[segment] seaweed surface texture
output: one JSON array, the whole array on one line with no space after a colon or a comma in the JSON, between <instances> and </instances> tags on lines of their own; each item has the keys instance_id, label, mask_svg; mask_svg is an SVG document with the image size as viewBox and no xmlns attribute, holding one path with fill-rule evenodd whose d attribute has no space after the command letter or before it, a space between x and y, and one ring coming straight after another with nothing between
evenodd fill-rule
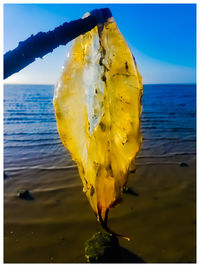
<instances>
[{"instance_id":1,"label":"seaweed surface texture","mask_svg":"<svg viewBox=\"0 0 200 267\"><path fill-rule=\"evenodd\" d=\"M107 215L109 208L115 206L122 198L123 188L127 182L129 171L135 170L135 157L140 148L142 140L140 128L140 116L142 107L141 102L143 89L141 76L138 71L135 60L124 38L120 32L112 16L107 21L97 26L90 31L76 38L73 44L62 73L55 90L54 103L58 131L63 144L70 152L78 167L79 173L83 183L83 189L95 214L100 221L106 224Z\"/></svg>"}]
</instances>

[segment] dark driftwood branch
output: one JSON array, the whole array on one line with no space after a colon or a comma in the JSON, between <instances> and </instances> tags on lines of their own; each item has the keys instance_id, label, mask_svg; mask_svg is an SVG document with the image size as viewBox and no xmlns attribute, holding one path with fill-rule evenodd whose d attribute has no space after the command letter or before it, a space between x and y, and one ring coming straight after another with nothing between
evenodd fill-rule
<instances>
[{"instance_id":1,"label":"dark driftwood branch","mask_svg":"<svg viewBox=\"0 0 200 267\"><path fill-rule=\"evenodd\" d=\"M28 39L24 41L19 43L18 47L11 51L8 51L4 56L4 79L15 73L19 71L31 63L35 61L36 58L41 58L50 52L51 52L60 45L65 45L76 37L89 31L93 28L99 23L106 21L112 15L109 9L105 7L105 9L96 10L92 11L90 16L67 23L67 22L51 31L47 32L40 32L34 36L32 35Z\"/></svg>"}]
</instances>

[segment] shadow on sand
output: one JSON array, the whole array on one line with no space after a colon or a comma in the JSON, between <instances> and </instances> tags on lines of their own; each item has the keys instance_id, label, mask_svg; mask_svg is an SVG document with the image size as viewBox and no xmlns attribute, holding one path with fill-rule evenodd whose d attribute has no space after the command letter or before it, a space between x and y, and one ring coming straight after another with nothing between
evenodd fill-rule
<instances>
[{"instance_id":1,"label":"shadow on sand","mask_svg":"<svg viewBox=\"0 0 200 267\"><path fill-rule=\"evenodd\" d=\"M123 189L123 193L132 195L137 197L140 195L138 193L131 188L130 187L126 187Z\"/></svg>"},{"instance_id":2,"label":"shadow on sand","mask_svg":"<svg viewBox=\"0 0 200 267\"><path fill-rule=\"evenodd\" d=\"M119 263L145 263L145 261L140 257L126 249L122 247L120 247L120 259Z\"/></svg>"}]
</instances>

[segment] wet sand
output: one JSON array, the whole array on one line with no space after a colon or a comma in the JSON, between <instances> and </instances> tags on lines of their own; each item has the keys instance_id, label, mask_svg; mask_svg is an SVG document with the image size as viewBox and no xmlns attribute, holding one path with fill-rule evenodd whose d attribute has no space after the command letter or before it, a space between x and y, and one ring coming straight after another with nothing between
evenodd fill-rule
<instances>
[{"instance_id":1,"label":"wet sand","mask_svg":"<svg viewBox=\"0 0 200 267\"><path fill-rule=\"evenodd\" d=\"M84 242L102 228L97 221L82 190L82 186L76 166L72 168L53 170L23 170L19 172L11 171L6 173L7 177L4 182L4 263L78 263L85 262L84 253ZM196 242L196 171L195 160L188 160L189 167L181 167L178 163L174 164L142 164L137 167L137 172L129 175L129 192L125 194L121 204L110 210L108 224L113 231L129 236L132 241L119 240L122 247L128 252L125 257L127 262L166 263L190 263L195 262ZM34 200L25 200L18 197L16 192L28 189L33 196Z\"/></svg>"}]
</instances>

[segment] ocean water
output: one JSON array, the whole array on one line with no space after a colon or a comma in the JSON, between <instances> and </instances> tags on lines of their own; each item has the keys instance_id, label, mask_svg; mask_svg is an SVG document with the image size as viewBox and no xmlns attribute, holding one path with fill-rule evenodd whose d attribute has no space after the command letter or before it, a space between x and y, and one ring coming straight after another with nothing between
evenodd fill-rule
<instances>
[{"instance_id":1,"label":"ocean water","mask_svg":"<svg viewBox=\"0 0 200 267\"><path fill-rule=\"evenodd\" d=\"M13 85L4 85L4 168L6 172L29 168L45 168L49 169L62 168L66 168L74 165L69 154L62 144L57 131L56 121L54 113L53 102L54 85ZM137 157L136 163L141 164L178 163L185 160L191 159L195 159L196 153L196 85L192 84L161 84L157 85L144 85L143 98L143 111L141 117L141 128L143 139L142 147Z\"/></svg>"}]
</instances>

